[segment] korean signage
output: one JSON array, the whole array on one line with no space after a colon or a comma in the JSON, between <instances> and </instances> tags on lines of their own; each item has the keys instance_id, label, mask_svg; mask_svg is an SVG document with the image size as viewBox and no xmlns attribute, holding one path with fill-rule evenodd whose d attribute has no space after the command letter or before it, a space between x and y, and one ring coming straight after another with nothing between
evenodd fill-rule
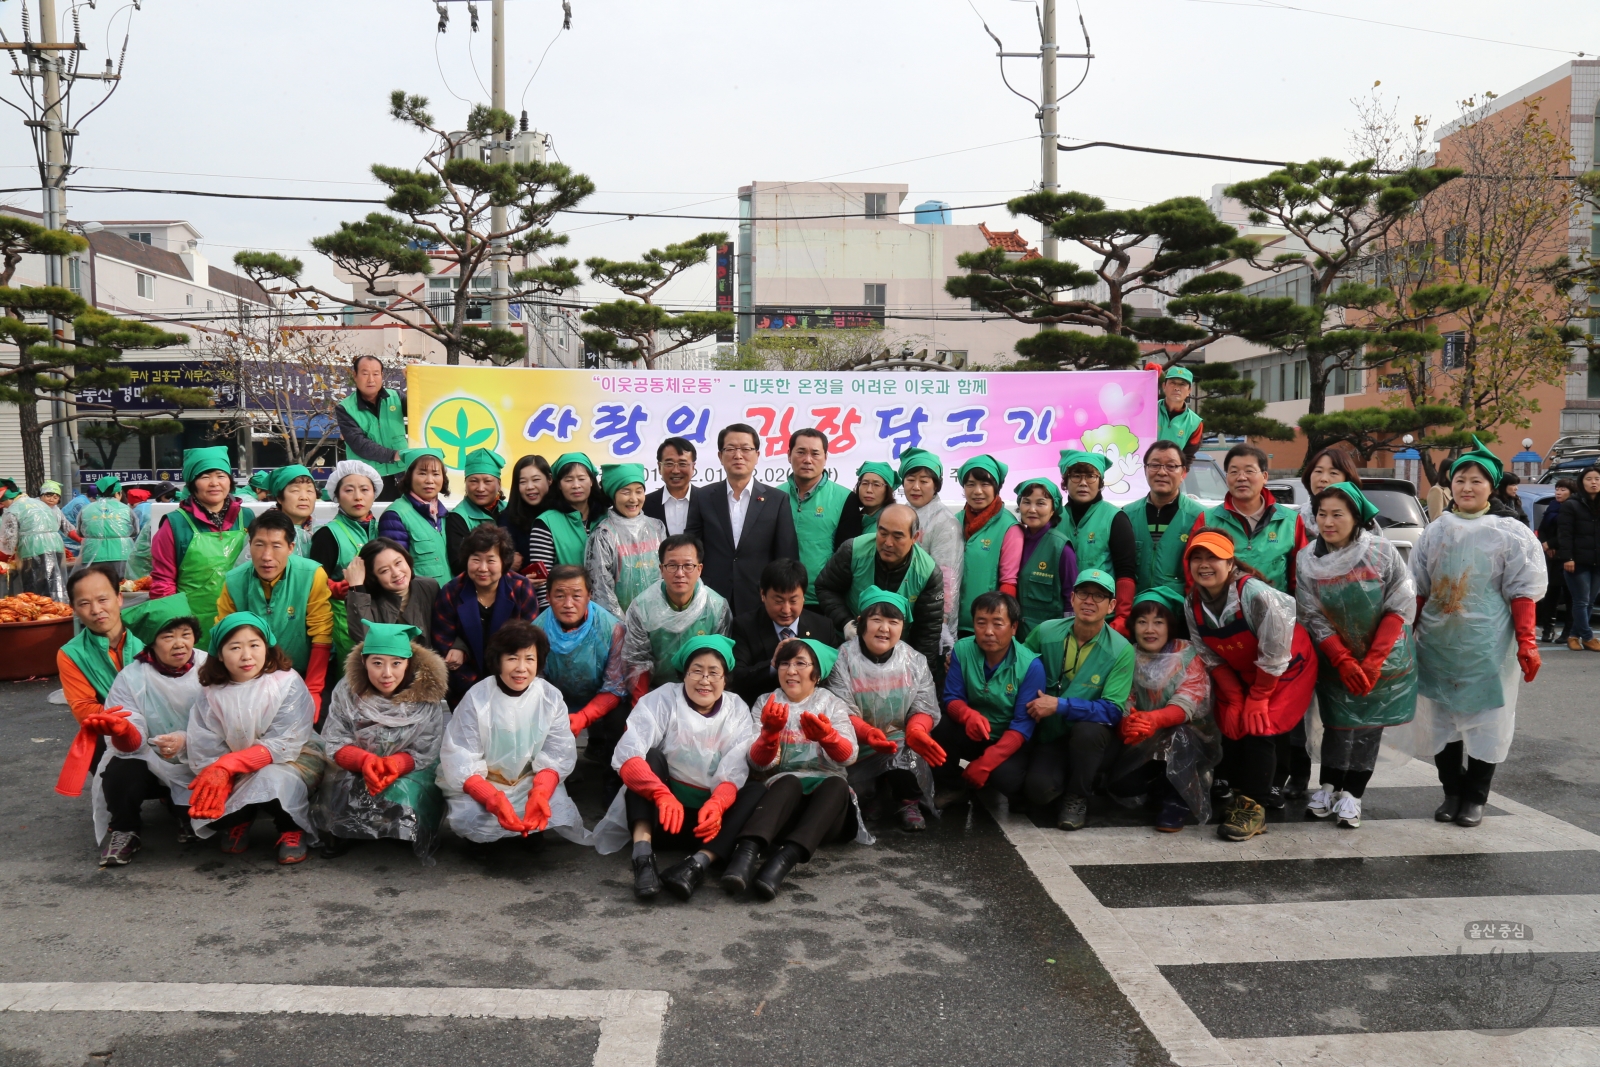
<instances>
[{"instance_id":1,"label":"korean signage","mask_svg":"<svg viewBox=\"0 0 1600 1067\"><path fill-rule=\"evenodd\" d=\"M827 307L755 307L755 328L760 331L848 329L884 329L885 310L882 305L850 307L839 306Z\"/></svg>"},{"instance_id":2,"label":"korean signage","mask_svg":"<svg viewBox=\"0 0 1600 1067\"><path fill-rule=\"evenodd\" d=\"M734 307L735 267L734 246L732 242L725 242L717 246L716 255L716 274L715 285L716 309L720 312L732 312ZM723 331L718 333L716 340L720 343L728 343L735 340L733 331Z\"/></svg>"},{"instance_id":3,"label":"korean signage","mask_svg":"<svg viewBox=\"0 0 1600 1067\"><path fill-rule=\"evenodd\" d=\"M182 388L202 388L211 390L215 408L227 408L235 406L236 389L233 382L226 380L218 372L218 365L201 361L140 361L121 364L131 373L127 385L79 390L76 402L90 408L89 415L95 406L123 411L134 410L172 410L170 402L144 396L144 387L155 385Z\"/></svg>"},{"instance_id":4,"label":"korean signage","mask_svg":"<svg viewBox=\"0 0 1600 1067\"><path fill-rule=\"evenodd\" d=\"M1141 455L1155 435L1156 373L1147 371L893 374L866 372L645 372L458 367L416 364L407 368L411 440L444 450L447 468L460 470L468 451L491 447L512 464L523 455L538 453L551 461L564 452L585 451L596 463L643 462L652 488L660 484L654 469L656 445L670 435L691 439L699 451L697 482L721 478L715 455L717 431L735 422L751 425L761 438L756 478L775 485L788 478L787 443L792 431L813 426L828 438L830 474L853 486L857 467L868 460L896 461L904 450L918 446L940 455L946 469L942 495L951 502L961 498L954 472L970 457L989 453L1009 465L1008 488L1037 475L1059 482L1058 453L1071 447L1104 453L1112 463L1106 477L1106 496L1121 502L1145 493Z\"/></svg>"}]
</instances>

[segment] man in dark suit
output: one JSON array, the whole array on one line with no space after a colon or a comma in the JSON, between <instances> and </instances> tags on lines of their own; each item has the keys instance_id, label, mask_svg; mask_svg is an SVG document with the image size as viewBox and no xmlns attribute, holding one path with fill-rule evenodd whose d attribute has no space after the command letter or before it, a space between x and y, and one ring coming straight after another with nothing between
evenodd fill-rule
<instances>
[{"instance_id":1,"label":"man in dark suit","mask_svg":"<svg viewBox=\"0 0 1600 1067\"><path fill-rule=\"evenodd\" d=\"M682 437L671 437L662 442L657 449L658 472L665 486L646 495L642 513L665 523L670 536L685 532L689 506L695 492L692 482L698 453L693 443Z\"/></svg>"},{"instance_id":2,"label":"man in dark suit","mask_svg":"<svg viewBox=\"0 0 1600 1067\"><path fill-rule=\"evenodd\" d=\"M804 607L807 574L802 564L793 559L778 559L768 564L762 571L760 582L761 605L757 610L734 619L731 632L735 642L735 664L728 686L748 702L777 688L777 678L772 659L780 643L790 638L815 639L835 648L839 643L837 632L829 618Z\"/></svg>"},{"instance_id":3,"label":"man in dark suit","mask_svg":"<svg viewBox=\"0 0 1600 1067\"><path fill-rule=\"evenodd\" d=\"M760 451L760 439L755 429L747 424L731 424L718 433L718 455L727 480L706 485L691 497L685 533L700 539L705 548L703 581L727 600L734 618L759 609L759 578L766 565L776 559L799 559L798 542L788 497L780 490L752 479Z\"/></svg>"}]
</instances>

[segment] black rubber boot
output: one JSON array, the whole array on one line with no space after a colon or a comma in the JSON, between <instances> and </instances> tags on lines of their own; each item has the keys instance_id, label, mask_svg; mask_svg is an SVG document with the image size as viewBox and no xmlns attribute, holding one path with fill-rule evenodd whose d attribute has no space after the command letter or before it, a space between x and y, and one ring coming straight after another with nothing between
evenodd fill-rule
<instances>
[{"instance_id":1,"label":"black rubber boot","mask_svg":"<svg viewBox=\"0 0 1600 1067\"><path fill-rule=\"evenodd\" d=\"M783 881L792 868L806 859L804 851L800 846L790 843L785 843L769 858L751 885L752 892L760 899L769 901L774 899Z\"/></svg>"},{"instance_id":2,"label":"black rubber boot","mask_svg":"<svg viewBox=\"0 0 1600 1067\"><path fill-rule=\"evenodd\" d=\"M730 895L735 895L745 892L757 871L760 857L760 843L753 839L743 839L737 842L732 856L729 860L720 881L721 887Z\"/></svg>"},{"instance_id":3,"label":"black rubber boot","mask_svg":"<svg viewBox=\"0 0 1600 1067\"><path fill-rule=\"evenodd\" d=\"M667 869L660 877L665 888L674 896L683 901L688 901L694 892L705 881L706 865L697 851Z\"/></svg>"}]
</instances>

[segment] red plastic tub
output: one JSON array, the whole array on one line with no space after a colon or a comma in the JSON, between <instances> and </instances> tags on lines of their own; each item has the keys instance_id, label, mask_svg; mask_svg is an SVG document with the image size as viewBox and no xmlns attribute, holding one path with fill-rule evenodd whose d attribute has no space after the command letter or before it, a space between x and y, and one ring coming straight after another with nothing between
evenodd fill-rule
<instances>
[{"instance_id":1,"label":"red plastic tub","mask_svg":"<svg viewBox=\"0 0 1600 1067\"><path fill-rule=\"evenodd\" d=\"M57 676L56 652L73 638L75 620L70 616L13 623L0 623L0 681L11 681L34 677Z\"/></svg>"}]
</instances>

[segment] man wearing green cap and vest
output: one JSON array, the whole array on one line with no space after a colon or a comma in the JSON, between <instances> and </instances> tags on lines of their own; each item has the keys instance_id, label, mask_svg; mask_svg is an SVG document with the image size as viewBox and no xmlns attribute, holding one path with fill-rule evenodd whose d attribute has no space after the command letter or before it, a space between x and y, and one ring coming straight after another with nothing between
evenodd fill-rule
<instances>
[{"instance_id":1,"label":"man wearing green cap and vest","mask_svg":"<svg viewBox=\"0 0 1600 1067\"><path fill-rule=\"evenodd\" d=\"M504 504L501 489L501 476L506 464L501 456L489 449L476 449L467 454L464 461L465 496L445 518L445 532L447 551L451 575L459 575L465 570L465 560L461 553L461 543L472 530L481 525L496 524Z\"/></svg>"},{"instance_id":2,"label":"man wearing green cap and vest","mask_svg":"<svg viewBox=\"0 0 1600 1067\"><path fill-rule=\"evenodd\" d=\"M0 499L4 514L0 521L0 552L17 558L10 565L10 590L13 595L26 592L47 596L59 602L66 602L64 544L60 532L60 521L53 510L41 501L22 493L14 479L0 479L4 492Z\"/></svg>"},{"instance_id":3,"label":"man wearing green cap and vest","mask_svg":"<svg viewBox=\"0 0 1600 1067\"><path fill-rule=\"evenodd\" d=\"M83 543L77 563L82 566L97 562L110 563L121 579L125 574L126 562L130 556L137 530L132 510L122 500L122 487L119 479L108 474L97 481L98 497L80 512L76 529Z\"/></svg>"},{"instance_id":4,"label":"man wearing green cap and vest","mask_svg":"<svg viewBox=\"0 0 1600 1067\"><path fill-rule=\"evenodd\" d=\"M1116 602L1110 625L1126 636L1126 626L1135 592L1138 561L1133 523L1118 507L1103 498L1104 474L1111 462L1103 453L1063 449L1058 463L1067 500L1061 527L1072 543L1080 571L1098 570L1110 573L1116 582Z\"/></svg>"},{"instance_id":5,"label":"man wearing green cap and vest","mask_svg":"<svg viewBox=\"0 0 1600 1067\"><path fill-rule=\"evenodd\" d=\"M792 433L788 443L788 455L792 476L780 487L788 496L799 546L799 559L807 571L806 604L816 606L815 580L834 551L834 535L851 493L827 474L828 444L826 436L816 428L803 428Z\"/></svg>"},{"instance_id":6,"label":"man wearing green cap and vest","mask_svg":"<svg viewBox=\"0 0 1600 1067\"><path fill-rule=\"evenodd\" d=\"M251 475L247 482L247 488L253 493L256 500L260 502L269 502L273 499L269 484L273 471L269 470L258 470Z\"/></svg>"},{"instance_id":7,"label":"man wearing green cap and vest","mask_svg":"<svg viewBox=\"0 0 1600 1067\"><path fill-rule=\"evenodd\" d=\"M1060 830L1080 830L1087 821L1087 799L1093 792L1095 778L1116 752L1116 730L1130 695L1135 673L1135 646L1106 623L1116 601L1116 582L1102 570L1081 571L1072 593L1072 616L1043 623L1027 637L1026 646L1039 655L1047 680L1043 691L1029 694L1028 713L1037 723L1024 785L1030 803L1044 809L1061 802L1054 821Z\"/></svg>"},{"instance_id":8,"label":"man wearing green cap and vest","mask_svg":"<svg viewBox=\"0 0 1600 1067\"><path fill-rule=\"evenodd\" d=\"M1122 510L1131 523L1136 549L1136 585L1138 594L1157 588L1185 588L1182 559L1190 531L1204 510L1182 488L1190 460L1176 441L1162 438L1150 445L1145 454L1144 469L1149 492L1146 497L1125 505Z\"/></svg>"},{"instance_id":9,"label":"man wearing green cap and vest","mask_svg":"<svg viewBox=\"0 0 1600 1067\"><path fill-rule=\"evenodd\" d=\"M308 468L300 463L274 469L268 476L266 486L268 497L295 525L294 551L298 556L309 557L313 530L315 507L320 495L315 479Z\"/></svg>"},{"instance_id":10,"label":"man wearing green cap and vest","mask_svg":"<svg viewBox=\"0 0 1600 1067\"><path fill-rule=\"evenodd\" d=\"M379 500L392 501L399 497L397 478L406 468L402 455L408 448L405 423L406 401L404 396L385 387L383 362L369 353L356 356L352 366L355 389L335 407L335 416L347 453L372 464L383 475L384 487Z\"/></svg>"},{"instance_id":11,"label":"man wearing green cap and vest","mask_svg":"<svg viewBox=\"0 0 1600 1067\"><path fill-rule=\"evenodd\" d=\"M1157 413L1157 438L1177 443L1182 450L1186 465L1191 462L1201 443L1205 427L1199 415L1188 408L1194 380L1192 372L1180 365L1166 368L1160 379L1160 400ZM1146 369L1161 369L1155 364L1147 364Z\"/></svg>"},{"instance_id":12,"label":"man wearing green cap and vest","mask_svg":"<svg viewBox=\"0 0 1600 1067\"><path fill-rule=\"evenodd\" d=\"M847 640L854 636L855 621L861 610L861 597L872 586L902 595L910 604L903 641L927 658L936 680L943 678L943 655L941 649L944 614L944 588L937 563L919 544L921 533L916 510L907 505L889 504L880 515L876 530L841 546L829 560L816 582L820 611Z\"/></svg>"},{"instance_id":13,"label":"man wearing green cap and vest","mask_svg":"<svg viewBox=\"0 0 1600 1067\"><path fill-rule=\"evenodd\" d=\"M234 567L246 544L246 528L254 516L232 492L234 485L227 447L218 446L185 450L183 464L186 497L163 520L151 540L151 599L184 592L199 615L202 645L208 640L224 577Z\"/></svg>"},{"instance_id":14,"label":"man wearing green cap and vest","mask_svg":"<svg viewBox=\"0 0 1600 1067\"><path fill-rule=\"evenodd\" d=\"M277 510L263 513L248 526L248 560L228 572L216 606L216 618L223 618L237 611L253 613L268 621L280 647L304 679L319 719L333 640L333 621L328 580L320 564L293 552L294 525L287 515Z\"/></svg>"},{"instance_id":15,"label":"man wearing green cap and vest","mask_svg":"<svg viewBox=\"0 0 1600 1067\"><path fill-rule=\"evenodd\" d=\"M979 595L972 604L974 634L958 639L941 690L943 716L931 735L948 756L936 779L957 774L970 788L989 787L1008 798L1021 792L1028 757L1023 747L1035 731L1035 722L1028 711L1028 699L1046 686L1046 675L1038 655L1015 639L1023 616L1016 598L995 589ZM964 771L958 768L962 760L970 761Z\"/></svg>"},{"instance_id":16,"label":"man wearing green cap and vest","mask_svg":"<svg viewBox=\"0 0 1600 1067\"><path fill-rule=\"evenodd\" d=\"M972 604L978 595L998 589L1000 558L1005 535L1018 521L1004 506L1001 495L1009 469L1006 464L987 454L968 459L958 471L958 481L966 498L966 506L962 515L965 547L961 581L961 602L958 629L961 634L973 633Z\"/></svg>"},{"instance_id":17,"label":"man wearing green cap and vest","mask_svg":"<svg viewBox=\"0 0 1600 1067\"><path fill-rule=\"evenodd\" d=\"M1295 559L1300 549L1309 543L1310 538L1299 509L1278 503L1266 485L1269 469L1269 457L1260 449L1247 444L1234 445L1226 454L1223 466L1229 492L1223 503L1204 512L1192 525L1191 533L1205 527L1221 529L1233 539L1237 560L1254 568L1274 588L1291 596L1295 595Z\"/></svg>"}]
</instances>

